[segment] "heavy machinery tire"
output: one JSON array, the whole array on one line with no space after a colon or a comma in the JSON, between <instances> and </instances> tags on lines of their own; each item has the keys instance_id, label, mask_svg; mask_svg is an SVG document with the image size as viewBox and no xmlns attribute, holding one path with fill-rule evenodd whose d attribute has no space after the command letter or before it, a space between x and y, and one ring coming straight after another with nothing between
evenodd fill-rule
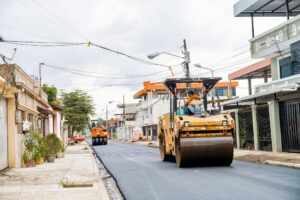
<instances>
[{"instance_id":1,"label":"heavy machinery tire","mask_svg":"<svg viewBox=\"0 0 300 200\"><path fill-rule=\"evenodd\" d=\"M166 153L166 149L165 138L162 134L162 132L159 138L159 143L160 157L162 161L169 161L171 160L171 156Z\"/></svg>"},{"instance_id":2,"label":"heavy machinery tire","mask_svg":"<svg viewBox=\"0 0 300 200\"><path fill-rule=\"evenodd\" d=\"M176 166L179 167L184 167L184 164L182 160L180 145L180 140L181 139L177 138L175 140L175 154Z\"/></svg>"},{"instance_id":3,"label":"heavy machinery tire","mask_svg":"<svg viewBox=\"0 0 300 200\"><path fill-rule=\"evenodd\" d=\"M96 145L94 143L94 139L92 137L92 146Z\"/></svg>"}]
</instances>

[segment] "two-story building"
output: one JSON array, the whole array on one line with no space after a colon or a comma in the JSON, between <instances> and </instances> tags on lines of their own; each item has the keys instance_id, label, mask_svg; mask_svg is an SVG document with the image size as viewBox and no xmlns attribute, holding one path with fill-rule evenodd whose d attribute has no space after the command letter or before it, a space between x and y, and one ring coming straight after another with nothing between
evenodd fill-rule
<instances>
[{"instance_id":1,"label":"two-story building","mask_svg":"<svg viewBox=\"0 0 300 200\"><path fill-rule=\"evenodd\" d=\"M10 86L14 87L19 90L14 96L7 101L6 106L2 101L1 112L6 112L9 119L5 122L9 128L7 129L8 135L8 150L9 160L8 167L21 167L22 163L22 156L24 149L22 141L26 126L31 127L38 132L45 136L51 132L61 130L62 126L58 108L54 111L48 103L47 94L42 90L40 81L28 75L22 68L15 64L4 64L0 66L0 74L8 85L7 88ZM5 126L3 126L4 131Z\"/></svg>"},{"instance_id":2,"label":"two-story building","mask_svg":"<svg viewBox=\"0 0 300 200\"><path fill-rule=\"evenodd\" d=\"M169 93L166 88L164 84L160 82L156 83L151 83L149 80L144 83L144 88L140 90L134 94L134 98L140 100L138 108L136 117L137 121L136 124L142 128L143 133L142 138L149 140L157 140L157 125L160 117L165 114L169 112L170 106ZM230 82L218 82L213 90L214 95L218 97L223 100L237 96L236 95L236 88L239 82L234 81ZM183 97L187 97L186 90L186 86L180 85L178 87L178 95ZM194 84L191 86L195 91L195 93L201 93L203 87L202 84ZM211 97L211 92L208 95L209 100Z\"/></svg>"},{"instance_id":3,"label":"two-story building","mask_svg":"<svg viewBox=\"0 0 300 200\"><path fill-rule=\"evenodd\" d=\"M266 59L233 73L228 76L230 80L248 79L249 96L243 97L224 104L224 109L231 109L235 112L236 124L236 138L237 148L246 148L258 150L263 150L293 152L300 152L300 128L299 124L300 120L300 43L300 0L241 0L234 5L235 17L245 17L247 16L252 18L252 39L250 39L250 49L252 58L259 59ZM287 21L259 35L255 36L253 18L257 16L267 16L271 17L286 16ZM256 88L252 95L251 81L254 78L263 78L265 83L254 87ZM268 78L272 79L268 83Z\"/></svg>"}]
</instances>

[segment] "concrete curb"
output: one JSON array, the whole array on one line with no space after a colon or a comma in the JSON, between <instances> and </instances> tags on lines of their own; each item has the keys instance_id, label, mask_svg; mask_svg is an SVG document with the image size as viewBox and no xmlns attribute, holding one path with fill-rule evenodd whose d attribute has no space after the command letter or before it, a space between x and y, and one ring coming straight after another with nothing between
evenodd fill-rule
<instances>
[{"instance_id":1,"label":"concrete curb","mask_svg":"<svg viewBox=\"0 0 300 200\"><path fill-rule=\"evenodd\" d=\"M287 167L293 168L300 169L300 164L294 163L289 163L277 161L270 160L266 160L261 163L267 164L274 165L278 166Z\"/></svg>"}]
</instances>

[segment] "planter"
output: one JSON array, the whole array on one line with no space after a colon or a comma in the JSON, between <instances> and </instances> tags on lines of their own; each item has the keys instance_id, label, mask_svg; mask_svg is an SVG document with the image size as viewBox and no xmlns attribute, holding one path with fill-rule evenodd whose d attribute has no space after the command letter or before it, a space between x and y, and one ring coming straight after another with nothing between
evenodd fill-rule
<instances>
[{"instance_id":1,"label":"planter","mask_svg":"<svg viewBox=\"0 0 300 200\"><path fill-rule=\"evenodd\" d=\"M64 152L59 152L56 154L56 158L64 158Z\"/></svg>"},{"instance_id":2,"label":"planter","mask_svg":"<svg viewBox=\"0 0 300 200\"><path fill-rule=\"evenodd\" d=\"M38 165L40 165L44 164L45 160L44 156L43 158L42 156L40 159L36 161L37 166Z\"/></svg>"},{"instance_id":3,"label":"planter","mask_svg":"<svg viewBox=\"0 0 300 200\"><path fill-rule=\"evenodd\" d=\"M25 162L26 166L27 167L35 167L35 161L33 160L28 160Z\"/></svg>"},{"instance_id":4,"label":"planter","mask_svg":"<svg viewBox=\"0 0 300 200\"><path fill-rule=\"evenodd\" d=\"M55 154L50 154L46 156L47 162L52 163L54 163L56 156Z\"/></svg>"}]
</instances>

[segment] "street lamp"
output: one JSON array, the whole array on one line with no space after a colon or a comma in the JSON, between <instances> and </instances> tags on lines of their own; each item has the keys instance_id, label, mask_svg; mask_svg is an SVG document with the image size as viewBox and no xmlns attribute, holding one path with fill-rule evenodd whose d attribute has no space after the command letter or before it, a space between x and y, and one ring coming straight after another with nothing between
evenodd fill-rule
<instances>
[{"instance_id":1,"label":"street lamp","mask_svg":"<svg viewBox=\"0 0 300 200\"><path fill-rule=\"evenodd\" d=\"M179 58L184 59L186 58L182 56L180 56L166 52L154 52L156 53L149 54L147 55L148 59L153 59L158 56L162 54L164 54Z\"/></svg>"},{"instance_id":2,"label":"street lamp","mask_svg":"<svg viewBox=\"0 0 300 200\"><path fill-rule=\"evenodd\" d=\"M183 59L184 60L184 64L183 62L185 68L186 74L186 78L190 78L189 64L190 62L190 53L191 52L187 51L186 42L184 38L183 43L183 52L182 50L183 56L180 56L166 52L157 52L150 54L147 55L148 59L153 59L158 56L162 54L164 54L169 55L174 57Z\"/></svg>"},{"instance_id":3,"label":"street lamp","mask_svg":"<svg viewBox=\"0 0 300 200\"><path fill-rule=\"evenodd\" d=\"M195 64L194 66L198 68L201 68L211 71L211 76L214 77L214 70L213 70L209 68L204 67L199 64Z\"/></svg>"}]
</instances>

